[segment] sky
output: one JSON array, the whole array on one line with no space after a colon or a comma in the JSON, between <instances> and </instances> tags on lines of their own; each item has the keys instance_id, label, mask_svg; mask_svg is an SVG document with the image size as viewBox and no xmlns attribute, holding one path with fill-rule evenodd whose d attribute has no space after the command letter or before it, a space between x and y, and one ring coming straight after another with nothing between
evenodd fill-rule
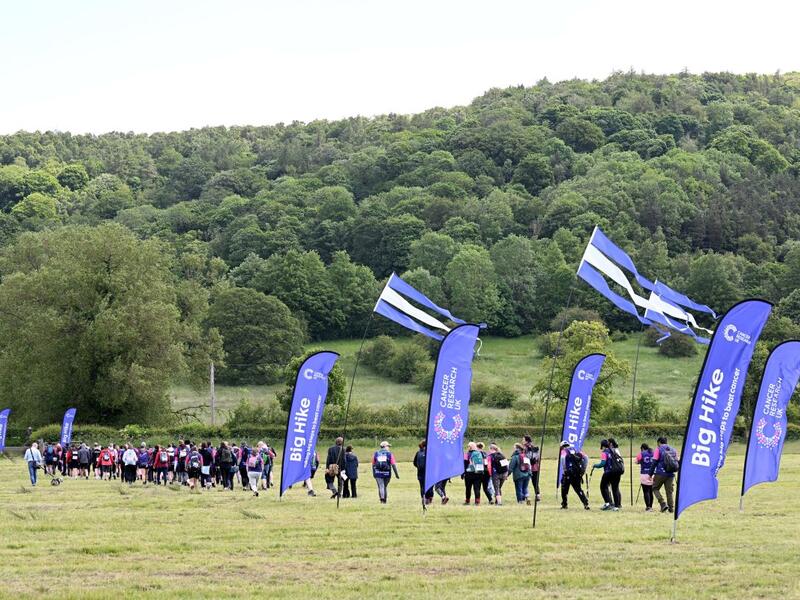
<instances>
[{"instance_id":1,"label":"sky","mask_svg":"<svg viewBox=\"0 0 800 600\"><path fill-rule=\"evenodd\" d=\"M490 88L576 78L603 79L617 69L659 73L719 71L772 73L800 70L797 31L800 3L768 0L753 2L706 0L659 2L620 0L437 1L261 0L142 0L94 1L38 0L0 4L0 135L21 130L57 130L78 133L173 131L210 125L257 125L393 113L413 113L437 106L464 105Z\"/></svg>"}]
</instances>

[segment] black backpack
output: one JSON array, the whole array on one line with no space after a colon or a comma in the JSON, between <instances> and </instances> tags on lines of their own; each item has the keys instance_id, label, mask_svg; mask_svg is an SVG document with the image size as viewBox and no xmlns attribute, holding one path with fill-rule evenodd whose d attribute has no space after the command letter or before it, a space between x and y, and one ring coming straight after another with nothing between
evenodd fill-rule
<instances>
[{"instance_id":1,"label":"black backpack","mask_svg":"<svg viewBox=\"0 0 800 600\"><path fill-rule=\"evenodd\" d=\"M669 446L665 445L660 448L660 455L665 473L676 473L679 469L679 462L678 462L675 450Z\"/></svg>"},{"instance_id":2,"label":"black backpack","mask_svg":"<svg viewBox=\"0 0 800 600\"><path fill-rule=\"evenodd\" d=\"M495 451L492 455L492 468L493 472L499 475L504 474L508 472L508 463L504 455L499 451ZM501 464L501 462L505 462L505 465Z\"/></svg>"},{"instance_id":3,"label":"black backpack","mask_svg":"<svg viewBox=\"0 0 800 600\"><path fill-rule=\"evenodd\" d=\"M583 476L585 472L586 462L584 459L583 455L573 450L574 451L568 451L565 458L565 470L567 474Z\"/></svg>"},{"instance_id":4,"label":"black backpack","mask_svg":"<svg viewBox=\"0 0 800 600\"><path fill-rule=\"evenodd\" d=\"M617 448L608 448L606 452L607 456L607 460L609 467L609 473L614 474L622 474L625 472L624 461Z\"/></svg>"}]
</instances>

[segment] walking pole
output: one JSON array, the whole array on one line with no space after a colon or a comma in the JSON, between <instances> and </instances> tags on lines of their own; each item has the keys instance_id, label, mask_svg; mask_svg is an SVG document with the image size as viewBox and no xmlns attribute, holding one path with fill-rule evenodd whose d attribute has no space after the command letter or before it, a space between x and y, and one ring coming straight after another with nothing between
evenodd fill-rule
<instances>
[{"instance_id":1,"label":"walking pole","mask_svg":"<svg viewBox=\"0 0 800 600\"><path fill-rule=\"evenodd\" d=\"M629 464L630 476L630 492L631 506L634 506L633 487L634 487L633 480L633 422L635 410L635 404L636 382L641 343L644 333L644 325L640 332L637 344L635 364L633 374L633 379L631 403L630 416L629 436L630 440L630 447L629 456L630 460Z\"/></svg>"},{"instance_id":2,"label":"walking pole","mask_svg":"<svg viewBox=\"0 0 800 600\"><path fill-rule=\"evenodd\" d=\"M635 504L638 505L638 501L641 491L641 486L640 486L637 492Z\"/></svg>"},{"instance_id":3,"label":"walking pole","mask_svg":"<svg viewBox=\"0 0 800 600\"><path fill-rule=\"evenodd\" d=\"M554 353L549 376L548 389L545 401L545 407L539 451L539 457L540 471L544 454L543 448L546 431L547 419L550 399L552 392L552 386L555 368L566 320L566 312L570 306L574 290L574 283L570 289L567 303L564 309L556 345ZM535 530L538 504L535 498L532 522L532 526Z\"/></svg>"},{"instance_id":4,"label":"walking pole","mask_svg":"<svg viewBox=\"0 0 800 600\"><path fill-rule=\"evenodd\" d=\"M359 349L356 358L345 410L344 424L343 429L342 442L337 459L337 466L341 461L345 446L346 440L349 410L355 380L360 360L361 355L368 331L375 312L372 312L369 319L366 324ZM341 491L337 482L337 510L339 507ZM341 481L340 477L336 476L339 481Z\"/></svg>"}]
</instances>

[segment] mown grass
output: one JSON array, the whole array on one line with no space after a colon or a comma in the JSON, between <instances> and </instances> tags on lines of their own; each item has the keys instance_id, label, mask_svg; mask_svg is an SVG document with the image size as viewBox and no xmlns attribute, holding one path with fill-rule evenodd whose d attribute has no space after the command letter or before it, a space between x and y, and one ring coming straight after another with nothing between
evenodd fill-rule
<instances>
[{"instance_id":1,"label":"mown grass","mask_svg":"<svg viewBox=\"0 0 800 600\"><path fill-rule=\"evenodd\" d=\"M245 492L201 492L137 486L121 496L118 483L68 480L54 488L45 481L30 494L15 493L27 480L22 460L0 462L0 597L119 598L189 597L358 598L732 598L800 598L797 565L800 555L800 507L791 499L800 482L800 446L788 446L779 483L758 486L748 494L744 513L737 510L743 447L737 445L721 475L720 499L690 508L679 521L678 544L669 544L671 516L643 513L641 504L618 513L579 510L573 498L571 511L559 511L552 484L544 485L536 530L531 529L531 508L522 505L461 507L462 483L455 478L450 486L453 502L444 508L437 503L423 516L419 507L415 477L409 460L411 443L398 444L401 479L391 482L388 506L378 504L373 480L362 467L359 499L342 501L339 511L325 493L309 499L302 489L290 490L281 502L274 490L255 499ZM600 501L595 477L590 498L595 509ZM544 464L543 481L550 482L554 464ZM513 487L508 487L505 501L513 500Z\"/></svg>"},{"instance_id":2,"label":"mown grass","mask_svg":"<svg viewBox=\"0 0 800 600\"><path fill-rule=\"evenodd\" d=\"M474 383L501 384L511 386L520 399L527 398L535 382L547 376L550 362L541 358L531 335L512 339L492 337L484 339L480 354L474 363ZM699 353L696 357L672 359L659 355L657 349L642 346L640 350L639 368L637 374L637 392L648 391L654 393L665 407L682 410L688 405L704 354L704 347L698 346ZM353 394L353 401L365 404L401 404L410 400L427 401L428 395L414 384L399 384L381 376L362 364L359 368ZM280 386L227 386L218 384L216 388L218 409L223 412L234 407L242 397L259 403L272 399ZM338 340L313 345L341 353L340 363L349 379L352 375L360 340ZM176 386L171 393L175 407L204 406L209 402L207 390L198 391L187 386ZM638 333L623 341L613 343L612 350L620 357L634 364ZM630 378L617 384L615 392L620 402L626 403L630 401L632 382ZM508 411L474 406L475 414L491 414L502 419ZM398 343L411 343L410 339L399 339Z\"/></svg>"}]
</instances>

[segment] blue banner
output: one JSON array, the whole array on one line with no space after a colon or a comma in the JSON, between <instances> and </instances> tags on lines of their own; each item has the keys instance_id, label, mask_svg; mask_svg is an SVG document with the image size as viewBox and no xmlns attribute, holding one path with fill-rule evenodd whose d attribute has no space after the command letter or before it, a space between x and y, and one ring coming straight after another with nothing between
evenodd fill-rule
<instances>
[{"instance_id":1,"label":"blue banner","mask_svg":"<svg viewBox=\"0 0 800 600\"><path fill-rule=\"evenodd\" d=\"M793 340L781 343L772 350L765 366L758 396L754 409L749 441L745 459L743 481L741 494L744 495L749 488L760 483L777 481L787 426L786 410L800 377L800 341Z\"/></svg>"},{"instance_id":2,"label":"blue banner","mask_svg":"<svg viewBox=\"0 0 800 600\"><path fill-rule=\"evenodd\" d=\"M772 308L771 303L761 300L747 300L737 304L728 311L720 321L711 341L696 387L682 447L674 519L689 506L702 501L716 498L718 493L717 474L723 466L745 383L747 372L755 346Z\"/></svg>"},{"instance_id":3,"label":"blue banner","mask_svg":"<svg viewBox=\"0 0 800 600\"><path fill-rule=\"evenodd\" d=\"M281 497L287 488L310 477L320 425L328 391L328 377L339 356L336 352L322 351L311 355L300 366L294 387L291 407L289 413L282 462L280 492Z\"/></svg>"},{"instance_id":4,"label":"blue banner","mask_svg":"<svg viewBox=\"0 0 800 600\"><path fill-rule=\"evenodd\" d=\"M569 442L577 451L581 450L588 432L591 410L592 390L598 378L606 356L602 354L590 354L581 359L573 370L572 378L565 409L561 440ZM557 486L559 488L562 476L561 465L559 460Z\"/></svg>"},{"instance_id":5,"label":"blue banner","mask_svg":"<svg viewBox=\"0 0 800 600\"><path fill-rule=\"evenodd\" d=\"M6 441L7 427L10 409L5 409L2 411L0 411L0 454L4 451Z\"/></svg>"},{"instance_id":6,"label":"blue banner","mask_svg":"<svg viewBox=\"0 0 800 600\"><path fill-rule=\"evenodd\" d=\"M476 341L479 333L479 325L465 324L454 328L445 337L439 349L429 407L426 442L425 480L424 485L427 491L440 481L463 474L464 469L463 436L468 423L470 394L472 377L472 363Z\"/></svg>"},{"instance_id":7,"label":"blue banner","mask_svg":"<svg viewBox=\"0 0 800 600\"><path fill-rule=\"evenodd\" d=\"M73 424L76 413L76 408L70 408L65 412L62 424L60 439L60 444L65 451L70 444L72 439Z\"/></svg>"}]
</instances>

